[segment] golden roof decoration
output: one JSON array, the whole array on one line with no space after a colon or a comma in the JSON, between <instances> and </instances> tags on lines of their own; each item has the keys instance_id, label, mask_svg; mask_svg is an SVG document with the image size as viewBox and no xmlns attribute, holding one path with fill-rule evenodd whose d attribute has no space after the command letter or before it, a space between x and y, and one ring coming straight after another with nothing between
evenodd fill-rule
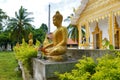
<instances>
[{"instance_id":1,"label":"golden roof decoration","mask_svg":"<svg viewBox=\"0 0 120 80\"><path fill-rule=\"evenodd\" d=\"M87 20L88 22L92 22L97 21L97 22L102 19L105 19L106 17L110 17L110 13L112 12L115 16L118 15L120 15L120 0L82 0L81 3L81 4L76 12L74 17L72 18L71 23L72 24L77 25L79 21L80 22L83 21L83 22Z\"/></svg>"}]
</instances>

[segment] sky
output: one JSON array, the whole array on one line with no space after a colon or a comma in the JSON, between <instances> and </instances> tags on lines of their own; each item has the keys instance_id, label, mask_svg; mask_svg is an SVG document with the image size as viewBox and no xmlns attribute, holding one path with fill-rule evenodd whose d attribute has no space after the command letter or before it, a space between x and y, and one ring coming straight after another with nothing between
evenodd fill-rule
<instances>
[{"instance_id":1,"label":"sky","mask_svg":"<svg viewBox=\"0 0 120 80\"><path fill-rule=\"evenodd\" d=\"M22 6L26 9L27 9L28 12L33 12L33 15L28 16L30 17L34 17L34 22L31 23L36 27L34 28L39 28L42 23L44 23L48 25L48 6L50 3L51 7L51 14L50 16L51 20L50 25L51 29L50 27L50 32L52 32L57 28L53 25L52 20L52 18L56 11L59 11L63 16L63 20L65 19L72 13L73 13L73 8L77 8L76 9L79 7L80 3L81 0L0 0L0 8L5 12L6 12L7 15L11 17L15 17L15 11L17 11L17 13L21 6ZM63 21L62 24L64 26L68 26L68 24L70 23L66 22Z\"/></svg>"}]
</instances>

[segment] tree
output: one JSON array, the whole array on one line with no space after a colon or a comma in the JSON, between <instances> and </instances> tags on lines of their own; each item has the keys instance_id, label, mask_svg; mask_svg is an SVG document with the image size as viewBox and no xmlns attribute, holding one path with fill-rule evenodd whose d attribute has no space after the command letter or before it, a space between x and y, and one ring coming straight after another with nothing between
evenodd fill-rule
<instances>
[{"instance_id":1,"label":"tree","mask_svg":"<svg viewBox=\"0 0 120 80\"><path fill-rule=\"evenodd\" d=\"M4 45L5 47L6 48L7 48L7 44L12 44L12 41L10 40L9 33L8 31L5 31L1 33L0 36L0 46Z\"/></svg>"},{"instance_id":2,"label":"tree","mask_svg":"<svg viewBox=\"0 0 120 80\"><path fill-rule=\"evenodd\" d=\"M45 36L48 31L48 28L46 24L42 23L40 27L40 28L34 30L34 40L36 40L36 39L40 41L42 43L43 43Z\"/></svg>"},{"instance_id":3,"label":"tree","mask_svg":"<svg viewBox=\"0 0 120 80\"><path fill-rule=\"evenodd\" d=\"M5 22L6 19L7 21L8 17L5 12L4 13L2 9L0 9L0 31L4 29L3 28L5 25L4 21Z\"/></svg>"},{"instance_id":4,"label":"tree","mask_svg":"<svg viewBox=\"0 0 120 80\"><path fill-rule=\"evenodd\" d=\"M67 27L68 31L68 37L72 39L73 40L78 42L79 34L78 29L76 25L69 24ZM73 8L73 12L74 13L70 14L71 15L67 17L64 21L71 21L72 17L74 17L76 9L75 11L75 8ZM81 28L82 34L85 35L85 29L83 28Z\"/></svg>"},{"instance_id":5,"label":"tree","mask_svg":"<svg viewBox=\"0 0 120 80\"><path fill-rule=\"evenodd\" d=\"M48 28L46 24L42 23L40 27L40 29L44 31L46 34L48 32Z\"/></svg>"},{"instance_id":6,"label":"tree","mask_svg":"<svg viewBox=\"0 0 120 80\"><path fill-rule=\"evenodd\" d=\"M69 24L68 28L67 26L68 32L68 37L72 39L73 41L77 41L78 43L78 36L79 38L78 34L78 30L77 26L76 26Z\"/></svg>"},{"instance_id":7,"label":"tree","mask_svg":"<svg viewBox=\"0 0 120 80\"><path fill-rule=\"evenodd\" d=\"M32 31L33 27L31 23L29 22L33 22L33 17L27 17L33 13L31 12L27 12L27 9L26 9L21 6L18 12L15 12L15 18L13 18L9 19L8 30L12 31L11 32L11 38L16 41L18 42L22 42L21 41L23 37L26 41L28 38L28 34Z\"/></svg>"},{"instance_id":8,"label":"tree","mask_svg":"<svg viewBox=\"0 0 120 80\"><path fill-rule=\"evenodd\" d=\"M78 43L78 30L77 26L70 24L67 26L68 32L68 37L72 39L73 41L77 41ZM70 14L71 15L67 17L64 21L69 21L67 22L71 21L71 18L74 17L75 9L74 7L73 10L74 13Z\"/></svg>"},{"instance_id":9,"label":"tree","mask_svg":"<svg viewBox=\"0 0 120 80\"><path fill-rule=\"evenodd\" d=\"M7 44L10 43L9 35L7 34L9 34L6 30L5 32L5 28L8 18L9 18L7 14L1 9L0 10L0 46L4 45L6 49Z\"/></svg>"}]
</instances>

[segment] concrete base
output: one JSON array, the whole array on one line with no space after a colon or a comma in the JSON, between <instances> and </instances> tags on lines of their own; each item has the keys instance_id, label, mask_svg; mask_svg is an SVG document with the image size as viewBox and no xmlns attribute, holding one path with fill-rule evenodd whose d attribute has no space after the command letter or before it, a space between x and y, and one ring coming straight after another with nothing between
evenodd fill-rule
<instances>
[{"instance_id":1,"label":"concrete base","mask_svg":"<svg viewBox=\"0 0 120 80\"><path fill-rule=\"evenodd\" d=\"M106 53L110 54L114 52L115 51L107 50L103 50L95 49L97 50L89 49L88 50L86 49L87 50L81 49L68 49L66 55L67 55L69 60L64 62L55 62L46 60L42 60L35 58L33 60L33 74L34 80L59 80L55 77L57 76L53 73L57 72L62 73L71 71L74 67L78 60L82 58L82 56L92 57L96 62L96 58L100 57L106 54ZM120 51L119 49L118 51Z\"/></svg>"},{"instance_id":2,"label":"concrete base","mask_svg":"<svg viewBox=\"0 0 120 80\"><path fill-rule=\"evenodd\" d=\"M119 51L120 51L120 50L116 50L112 51L114 50L107 50L93 49L68 49L66 55L71 58L74 59L78 60L82 58L83 56L92 57L95 61L96 59L96 58L100 57L106 54L110 54L115 52L114 51Z\"/></svg>"},{"instance_id":3,"label":"concrete base","mask_svg":"<svg viewBox=\"0 0 120 80\"><path fill-rule=\"evenodd\" d=\"M58 80L55 74L55 72L63 73L68 72L70 72L74 67L74 65L78 62L75 60L70 60L63 62L54 62L46 60L42 60L35 58L33 60L33 71L34 75L33 73L34 80Z\"/></svg>"}]
</instances>

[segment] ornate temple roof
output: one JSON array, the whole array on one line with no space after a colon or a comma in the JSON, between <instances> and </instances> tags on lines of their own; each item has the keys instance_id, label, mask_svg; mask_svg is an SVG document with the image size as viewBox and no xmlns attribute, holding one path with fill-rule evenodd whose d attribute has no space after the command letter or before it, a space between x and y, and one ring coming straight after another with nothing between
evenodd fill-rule
<instances>
[{"instance_id":1,"label":"ornate temple roof","mask_svg":"<svg viewBox=\"0 0 120 80\"><path fill-rule=\"evenodd\" d=\"M120 15L120 0L82 0L80 5L77 10L76 9L75 15L71 20L71 24L73 25L77 25L78 21L82 21L85 20L86 21L87 20L89 22L97 21L101 19L105 19L104 18L109 16L111 12L115 15Z\"/></svg>"},{"instance_id":2,"label":"ornate temple roof","mask_svg":"<svg viewBox=\"0 0 120 80\"><path fill-rule=\"evenodd\" d=\"M71 24L76 25L78 18L79 20L80 15L85 8L88 2L88 0L82 0L81 3L81 5L80 5L75 13L75 16L72 18L71 23Z\"/></svg>"}]
</instances>

